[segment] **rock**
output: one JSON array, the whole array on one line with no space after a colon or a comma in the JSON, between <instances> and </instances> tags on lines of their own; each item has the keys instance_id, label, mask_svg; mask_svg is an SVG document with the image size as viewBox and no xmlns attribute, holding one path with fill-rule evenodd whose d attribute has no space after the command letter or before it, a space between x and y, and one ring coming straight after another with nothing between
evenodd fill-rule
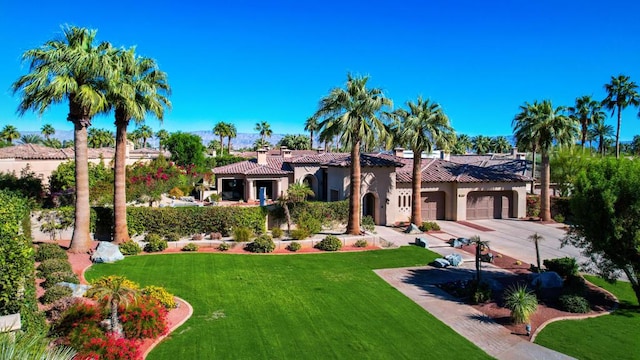
<instances>
[{"instance_id":1,"label":"rock","mask_svg":"<svg viewBox=\"0 0 640 360\"><path fill-rule=\"evenodd\" d=\"M404 230L404 233L411 234L419 234L423 233L416 225L412 223Z\"/></svg>"},{"instance_id":2,"label":"rock","mask_svg":"<svg viewBox=\"0 0 640 360\"><path fill-rule=\"evenodd\" d=\"M458 266L461 262L462 264L462 259L461 255L457 254L452 254L445 256L445 258L452 266Z\"/></svg>"},{"instance_id":3,"label":"rock","mask_svg":"<svg viewBox=\"0 0 640 360\"><path fill-rule=\"evenodd\" d=\"M120 251L118 245L108 242L100 242L96 250L92 256L91 254L91 260L95 263L110 263L124 259L123 255Z\"/></svg>"},{"instance_id":4,"label":"rock","mask_svg":"<svg viewBox=\"0 0 640 360\"><path fill-rule=\"evenodd\" d=\"M563 279L555 272L550 271L537 274L530 274L529 277L531 285L537 288L545 289L556 288L561 288L563 285Z\"/></svg>"},{"instance_id":5,"label":"rock","mask_svg":"<svg viewBox=\"0 0 640 360\"><path fill-rule=\"evenodd\" d=\"M415 243L416 245L422 247L427 248L429 247L429 243L427 239L422 237L419 237L415 238Z\"/></svg>"},{"instance_id":6,"label":"rock","mask_svg":"<svg viewBox=\"0 0 640 360\"><path fill-rule=\"evenodd\" d=\"M432 264L434 267L441 268L445 268L451 265L446 259L442 258L438 258L434 260Z\"/></svg>"},{"instance_id":7,"label":"rock","mask_svg":"<svg viewBox=\"0 0 640 360\"><path fill-rule=\"evenodd\" d=\"M61 282L56 285L59 285L64 286L69 288L73 291L72 296L75 297L83 297L87 291L87 290L91 288L91 285L77 284L66 282Z\"/></svg>"}]
</instances>

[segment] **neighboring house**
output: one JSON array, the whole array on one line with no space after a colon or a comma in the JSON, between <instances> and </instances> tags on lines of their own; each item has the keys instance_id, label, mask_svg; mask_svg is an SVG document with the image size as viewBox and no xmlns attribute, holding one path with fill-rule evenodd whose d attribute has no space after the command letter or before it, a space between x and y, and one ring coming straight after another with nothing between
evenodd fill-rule
<instances>
[{"instance_id":1,"label":"neighboring house","mask_svg":"<svg viewBox=\"0 0 640 360\"><path fill-rule=\"evenodd\" d=\"M15 173L18 177L22 170L29 168L29 170L35 173L38 178L42 179L44 185L48 184L49 178L51 174L61 163L75 160L74 148L69 148L57 149L35 144L22 144L3 148L0 148L0 173ZM149 149L135 149L129 144L126 163L130 165L136 162L141 161L145 162L158 157L160 151ZM97 164L102 160L106 166L113 166L112 161L115 154L115 148L101 148L97 149L89 148L88 153L89 162Z\"/></svg>"},{"instance_id":2,"label":"neighboring house","mask_svg":"<svg viewBox=\"0 0 640 360\"><path fill-rule=\"evenodd\" d=\"M524 218L526 211L526 186L530 182L528 161L513 157L488 161L468 158L449 159L443 154L443 159L421 158L422 174L423 220L435 219L458 220L490 218ZM324 153L321 149L314 153L293 151L284 148L278 151L258 150L256 158L212 169L216 179L217 188L223 200L238 201L255 201L262 186L266 189L267 198L273 199L283 194L292 182L306 182L316 195L316 200L327 201L336 201L348 198L350 178L350 153ZM404 157L404 149L396 149L393 155L380 153L376 154L361 154L361 175L362 213L373 217L377 224L391 224L407 221L411 210L411 184L413 159ZM468 163L459 163L466 159Z\"/></svg>"}]
</instances>

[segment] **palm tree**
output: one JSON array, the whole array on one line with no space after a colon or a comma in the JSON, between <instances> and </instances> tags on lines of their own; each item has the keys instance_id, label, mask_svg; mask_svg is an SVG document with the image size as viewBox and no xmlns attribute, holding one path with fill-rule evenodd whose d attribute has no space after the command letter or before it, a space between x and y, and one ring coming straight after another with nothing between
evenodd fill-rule
<instances>
[{"instance_id":1,"label":"palm tree","mask_svg":"<svg viewBox=\"0 0 640 360\"><path fill-rule=\"evenodd\" d=\"M43 145L44 145L51 148L55 148L57 149L62 148L62 144L60 140L56 138L50 138L52 139L45 140L43 141Z\"/></svg>"},{"instance_id":2,"label":"palm tree","mask_svg":"<svg viewBox=\"0 0 640 360\"><path fill-rule=\"evenodd\" d=\"M531 194L534 194L536 173L537 155L538 146L537 143L533 137L533 134L528 134L520 133L515 136L516 147L523 150L527 151L531 151L532 155L532 175ZM526 101L525 104L520 106L520 112L514 117L514 122L527 122L531 120L532 114L533 104L530 104Z\"/></svg>"},{"instance_id":3,"label":"palm tree","mask_svg":"<svg viewBox=\"0 0 640 360\"><path fill-rule=\"evenodd\" d=\"M347 234L360 234L360 200L361 174L360 149L362 145L373 142L377 139L384 139L388 136L383 120L383 108L392 106L392 100L385 97L381 89L375 88L367 88L368 77L354 77L348 73L345 89L335 88L326 96L321 99L319 107L314 116L321 120L319 127L321 131L321 138L326 138L330 135L339 135L341 143L351 148L350 165L349 216L347 227Z\"/></svg>"},{"instance_id":4,"label":"palm tree","mask_svg":"<svg viewBox=\"0 0 640 360\"><path fill-rule=\"evenodd\" d=\"M165 143L170 135L168 131L164 129L161 129L156 132L155 136L158 140L159 145L159 149L162 153Z\"/></svg>"},{"instance_id":5,"label":"palm tree","mask_svg":"<svg viewBox=\"0 0 640 360\"><path fill-rule=\"evenodd\" d=\"M51 135L54 135L55 133L55 128L50 124L44 124L41 129L41 133L47 141L48 140L49 140Z\"/></svg>"},{"instance_id":6,"label":"palm tree","mask_svg":"<svg viewBox=\"0 0 640 360\"><path fill-rule=\"evenodd\" d=\"M141 133L139 129L136 129L132 131L127 133L127 139L133 142L134 144L134 148L136 148L136 149L141 147L140 141L142 137L141 138Z\"/></svg>"},{"instance_id":7,"label":"palm tree","mask_svg":"<svg viewBox=\"0 0 640 360\"><path fill-rule=\"evenodd\" d=\"M604 118L605 114L601 110L601 103L592 99L589 95L576 98L574 106L568 108L571 117L581 125L581 146L583 150L587 139L589 127L597 122L597 119Z\"/></svg>"},{"instance_id":8,"label":"palm tree","mask_svg":"<svg viewBox=\"0 0 640 360\"><path fill-rule=\"evenodd\" d=\"M272 131L270 125L266 121L262 121L255 124L255 130L259 132L264 143L266 137L271 137L272 133Z\"/></svg>"},{"instance_id":9,"label":"palm tree","mask_svg":"<svg viewBox=\"0 0 640 360\"><path fill-rule=\"evenodd\" d=\"M220 140L219 139L221 146L223 143L223 138L227 136L228 130L228 124L224 122L219 122L214 126L213 131L214 134L219 136ZM220 155L222 155L222 150Z\"/></svg>"},{"instance_id":10,"label":"palm tree","mask_svg":"<svg viewBox=\"0 0 640 360\"><path fill-rule=\"evenodd\" d=\"M109 130L103 129L90 128L87 133L87 141L88 147L93 148L109 147L115 144L114 135Z\"/></svg>"},{"instance_id":11,"label":"palm tree","mask_svg":"<svg viewBox=\"0 0 640 360\"><path fill-rule=\"evenodd\" d=\"M541 153L542 160L541 183L541 217L542 221L551 221L550 208L550 195L549 191L550 173L550 153L554 145L562 146L573 144L574 140L577 135L577 125L575 121L562 113L566 110L562 107L554 108L550 100L545 100L540 103L536 102L532 105L529 105L525 117L522 113L517 115L512 123L516 139L520 139L520 142L527 138L530 143L535 143Z\"/></svg>"},{"instance_id":12,"label":"palm tree","mask_svg":"<svg viewBox=\"0 0 640 360\"><path fill-rule=\"evenodd\" d=\"M470 149L471 148L473 144L470 137L468 135L464 134L460 134L456 136L456 141L452 148L452 153L463 155L467 153L468 149Z\"/></svg>"},{"instance_id":13,"label":"palm tree","mask_svg":"<svg viewBox=\"0 0 640 360\"><path fill-rule=\"evenodd\" d=\"M43 138L36 134L26 134L21 136L19 142L22 144L42 144L44 140Z\"/></svg>"},{"instance_id":14,"label":"palm tree","mask_svg":"<svg viewBox=\"0 0 640 360\"><path fill-rule=\"evenodd\" d=\"M2 130L0 133L0 137L5 141L12 145L13 141L19 139L21 135L20 134L15 126L11 125L6 125Z\"/></svg>"},{"instance_id":15,"label":"palm tree","mask_svg":"<svg viewBox=\"0 0 640 360\"><path fill-rule=\"evenodd\" d=\"M606 109L611 110L612 117L617 110L617 125L615 138L616 154L617 159L620 155L619 139L622 117L621 112L630 105L636 107L640 105L640 95L637 91L638 87L636 83L630 80L630 77L621 74L617 77L611 77L611 82L604 85L607 94L606 98L602 101L602 104Z\"/></svg>"},{"instance_id":16,"label":"palm tree","mask_svg":"<svg viewBox=\"0 0 640 360\"><path fill-rule=\"evenodd\" d=\"M421 195L422 181L422 168L421 155L424 150L430 154L437 144L442 145L443 140L447 145L451 144L446 140L452 138L453 130L449 123L449 120L439 104L418 97L416 103L409 101L405 104L409 110L399 109L394 112L396 119L392 130L395 135L396 143L409 148L413 151L412 184L412 201L411 222L419 226L422 224L421 209L422 199Z\"/></svg>"},{"instance_id":17,"label":"palm tree","mask_svg":"<svg viewBox=\"0 0 640 360\"><path fill-rule=\"evenodd\" d=\"M318 130L318 123L316 118L312 116L307 119L305 123L305 131L309 131L310 133L310 149L312 149L313 150L314 132Z\"/></svg>"},{"instance_id":18,"label":"palm tree","mask_svg":"<svg viewBox=\"0 0 640 360\"><path fill-rule=\"evenodd\" d=\"M470 238L470 244L475 246L475 256L476 278L476 282L478 287L481 282L481 269L482 255L482 251L489 249L489 242L481 240L481 238L477 235Z\"/></svg>"},{"instance_id":19,"label":"palm tree","mask_svg":"<svg viewBox=\"0 0 640 360\"><path fill-rule=\"evenodd\" d=\"M512 147L511 143L508 140L505 136L498 136L491 139L491 145L493 152L498 153L507 153Z\"/></svg>"},{"instance_id":20,"label":"palm tree","mask_svg":"<svg viewBox=\"0 0 640 360\"><path fill-rule=\"evenodd\" d=\"M475 154L481 155L485 154L489 152L491 147L491 140L489 137L482 135L477 135L479 136L475 136L472 140L472 144L473 150L477 153Z\"/></svg>"},{"instance_id":21,"label":"palm tree","mask_svg":"<svg viewBox=\"0 0 640 360\"><path fill-rule=\"evenodd\" d=\"M237 135L237 130L235 125L230 123L228 125L227 123L226 135L228 139L228 143L227 152L229 154L231 154L231 139L236 137Z\"/></svg>"},{"instance_id":22,"label":"palm tree","mask_svg":"<svg viewBox=\"0 0 640 360\"><path fill-rule=\"evenodd\" d=\"M219 152L217 151L221 151L222 147L218 140L210 140L207 146L207 150L209 150L209 154L212 154L213 152L214 151Z\"/></svg>"},{"instance_id":23,"label":"palm tree","mask_svg":"<svg viewBox=\"0 0 640 360\"><path fill-rule=\"evenodd\" d=\"M112 67L110 57L105 55L112 46L106 42L94 47L96 31L83 28L67 27L64 31L64 39L52 40L37 48L25 51L23 59L30 61L30 73L19 78L13 85L13 93L22 93L18 111L22 115L29 110L34 110L41 114L45 112L51 104L68 100L69 110L67 119L74 124L75 175L76 179L75 214L75 223L70 248L71 252L82 253L87 252L92 244L89 232L90 218L87 137L87 130L94 115L107 109L107 101L100 88L102 83L111 78Z\"/></svg>"},{"instance_id":24,"label":"palm tree","mask_svg":"<svg viewBox=\"0 0 640 360\"><path fill-rule=\"evenodd\" d=\"M115 54L117 66L116 70L118 75L107 87L107 97L110 105L115 111L116 139L116 149L114 165L114 242L121 243L129 240L126 212L126 151L127 127L132 119L138 124L142 122L147 114L152 114L161 122L163 118L165 108L170 108L171 104L167 97L170 92L170 88L167 81L167 74L159 70L155 60L135 55L134 49L129 49ZM146 140L154 135L150 126L142 125L138 129L143 141L143 148L146 148Z\"/></svg>"},{"instance_id":25,"label":"palm tree","mask_svg":"<svg viewBox=\"0 0 640 360\"><path fill-rule=\"evenodd\" d=\"M307 197L315 195L313 191L307 184L301 183L294 183L289 186L286 194L281 195L277 200L277 202L284 210L287 223L287 233L290 234L291 226L291 217L290 213L289 204L293 204L298 203L305 201Z\"/></svg>"},{"instance_id":26,"label":"palm tree","mask_svg":"<svg viewBox=\"0 0 640 360\"><path fill-rule=\"evenodd\" d=\"M613 126L605 124L603 120L599 120L601 121L596 122L590 130L590 134L594 139L598 139L598 151L601 156L604 156L605 154L607 139L609 139L613 136L614 132Z\"/></svg>"},{"instance_id":27,"label":"palm tree","mask_svg":"<svg viewBox=\"0 0 640 360\"><path fill-rule=\"evenodd\" d=\"M126 305L137 297L137 290L132 288L127 287L127 279L122 276L109 276L101 279L91 290L94 298L97 298L100 303L104 305L108 305L110 309L110 329L120 337L122 336L122 330L119 322L118 311L119 304Z\"/></svg>"},{"instance_id":28,"label":"palm tree","mask_svg":"<svg viewBox=\"0 0 640 360\"><path fill-rule=\"evenodd\" d=\"M533 242L534 242L536 251L537 267L537 273L541 272L541 265L539 247L539 243L544 240L544 237L536 232L527 238Z\"/></svg>"},{"instance_id":29,"label":"palm tree","mask_svg":"<svg viewBox=\"0 0 640 360\"><path fill-rule=\"evenodd\" d=\"M259 138L255 140L253 146L253 150L257 150L266 148L271 147L271 143L261 138Z\"/></svg>"}]
</instances>

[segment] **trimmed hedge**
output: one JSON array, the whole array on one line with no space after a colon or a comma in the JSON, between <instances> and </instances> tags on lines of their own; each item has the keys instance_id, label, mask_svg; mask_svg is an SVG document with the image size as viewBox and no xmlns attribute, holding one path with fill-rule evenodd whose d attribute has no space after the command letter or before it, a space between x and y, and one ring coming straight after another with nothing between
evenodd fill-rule
<instances>
[{"instance_id":1,"label":"trimmed hedge","mask_svg":"<svg viewBox=\"0 0 640 360\"><path fill-rule=\"evenodd\" d=\"M563 257L565 258L546 259L542 262L548 271L553 271L557 273L564 278L577 275L579 270L579 266L575 258L569 257Z\"/></svg>"},{"instance_id":2,"label":"trimmed hedge","mask_svg":"<svg viewBox=\"0 0 640 360\"><path fill-rule=\"evenodd\" d=\"M65 297L68 297L72 295L72 290L68 287L60 285L54 285L45 291L44 295L40 299L43 304L49 304L61 299Z\"/></svg>"},{"instance_id":3,"label":"trimmed hedge","mask_svg":"<svg viewBox=\"0 0 640 360\"><path fill-rule=\"evenodd\" d=\"M343 223L347 223L349 211L348 206L348 200L331 202L313 201L306 201L289 205L291 217L294 223L298 223L299 217L303 214L309 214L314 218L320 220L322 225L328 225L334 222ZM269 212L270 215L279 220L285 220L285 216L283 208L280 206L274 206Z\"/></svg>"},{"instance_id":4,"label":"trimmed hedge","mask_svg":"<svg viewBox=\"0 0 640 360\"><path fill-rule=\"evenodd\" d=\"M325 238L315 245L315 248L325 251L337 251L341 249L342 245L342 243L340 239L333 235L329 235L325 237Z\"/></svg>"},{"instance_id":5,"label":"trimmed hedge","mask_svg":"<svg viewBox=\"0 0 640 360\"><path fill-rule=\"evenodd\" d=\"M37 268L39 276L43 278L48 278L52 273L61 272L72 272L72 268L70 262L66 259L53 259L43 260Z\"/></svg>"},{"instance_id":6,"label":"trimmed hedge","mask_svg":"<svg viewBox=\"0 0 640 360\"><path fill-rule=\"evenodd\" d=\"M246 250L255 253L269 253L275 251L275 244L272 239L270 235L262 235L258 237L253 241L246 246Z\"/></svg>"},{"instance_id":7,"label":"trimmed hedge","mask_svg":"<svg viewBox=\"0 0 640 360\"><path fill-rule=\"evenodd\" d=\"M42 261L55 258L60 259L67 259L67 255L65 251L58 245L54 243L44 243L39 245L36 249L35 256L35 261L41 262Z\"/></svg>"}]
</instances>

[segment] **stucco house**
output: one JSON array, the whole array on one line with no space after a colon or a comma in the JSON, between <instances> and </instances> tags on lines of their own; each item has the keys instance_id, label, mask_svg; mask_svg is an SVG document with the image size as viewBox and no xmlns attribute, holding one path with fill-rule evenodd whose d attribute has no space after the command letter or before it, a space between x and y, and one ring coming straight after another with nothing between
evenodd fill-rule
<instances>
[{"instance_id":1,"label":"stucco house","mask_svg":"<svg viewBox=\"0 0 640 360\"><path fill-rule=\"evenodd\" d=\"M373 217L377 224L392 224L409 220L411 208L412 161L421 161L422 173L422 219L460 220L490 218L519 218L525 216L527 184L531 181L529 163L521 157L516 155L508 157L482 160L471 156L449 156L444 154L439 158L422 158L418 160L405 157L406 151L398 149L392 154L378 153L361 155L361 179L362 213ZM351 161L349 153L299 152L283 148L278 151L257 150L256 158L212 169L216 179L217 188L223 200L240 201L257 200L260 187L265 187L267 198L273 199L283 194L292 182L306 182L315 193L316 200L335 201L346 199L349 194L349 172Z\"/></svg>"}]
</instances>

